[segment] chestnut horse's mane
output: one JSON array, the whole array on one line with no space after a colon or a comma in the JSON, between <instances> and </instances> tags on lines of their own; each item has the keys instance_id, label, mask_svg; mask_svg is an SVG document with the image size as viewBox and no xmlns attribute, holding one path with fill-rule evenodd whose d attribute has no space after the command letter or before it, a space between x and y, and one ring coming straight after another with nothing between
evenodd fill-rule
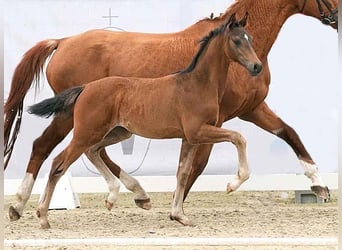
<instances>
[{"instance_id":1,"label":"chestnut horse's mane","mask_svg":"<svg viewBox=\"0 0 342 250\"><path fill-rule=\"evenodd\" d=\"M202 19L197 22L198 23L205 21L211 21L215 22L216 21L225 20L230 13L235 12L233 11L237 8L241 8L241 5L244 3L239 0L235 0L235 2L230 5L226 10L224 13L220 13L220 15L215 17L212 17L213 13L211 13L210 17L206 17Z\"/></svg>"}]
</instances>

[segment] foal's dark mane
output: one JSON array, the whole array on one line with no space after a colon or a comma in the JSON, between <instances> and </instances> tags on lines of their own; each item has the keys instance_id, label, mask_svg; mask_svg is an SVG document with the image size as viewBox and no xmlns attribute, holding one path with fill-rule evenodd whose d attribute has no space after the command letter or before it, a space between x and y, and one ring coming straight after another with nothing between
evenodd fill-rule
<instances>
[{"instance_id":1,"label":"foal's dark mane","mask_svg":"<svg viewBox=\"0 0 342 250\"><path fill-rule=\"evenodd\" d=\"M193 71L197 64L200 57L204 51L205 49L213 38L222 33L231 22L231 18L229 18L229 20L217 28L216 28L208 33L208 35L207 35L200 40L200 47L198 51L187 68L184 69L177 72L175 73L178 74L185 74L190 72ZM237 22L232 26L235 27L240 26L238 22Z\"/></svg>"}]
</instances>

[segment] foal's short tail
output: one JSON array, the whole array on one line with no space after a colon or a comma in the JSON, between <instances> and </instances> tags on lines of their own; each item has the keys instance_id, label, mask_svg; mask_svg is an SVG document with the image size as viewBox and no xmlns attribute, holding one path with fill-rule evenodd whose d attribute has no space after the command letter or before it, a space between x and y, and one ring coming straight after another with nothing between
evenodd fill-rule
<instances>
[{"instance_id":1,"label":"foal's short tail","mask_svg":"<svg viewBox=\"0 0 342 250\"><path fill-rule=\"evenodd\" d=\"M42 102L33 105L28 108L28 112L31 114L34 114L41 117L45 117L47 118L53 115L65 114L69 116L73 114L73 108L79 94L83 91L84 87L83 86L79 86L77 87L71 88L64 91L51 98L43 100Z\"/></svg>"},{"instance_id":2,"label":"foal's short tail","mask_svg":"<svg viewBox=\"0 0 342 250\"><path fill-rule=\"evenodd\" d=\"M21 61L16 68L12 80L10 92L4 107L4 153L5 159L4 168L6 169L9 160L11 156L16 139L20 129L24 98L31 86L35 84L36 91L38 89L40 73L42 72L44 64L47 59L59 45L59 40L50 39L37 43L36 45L26 52Z\"/></svg>"}]
</instances>

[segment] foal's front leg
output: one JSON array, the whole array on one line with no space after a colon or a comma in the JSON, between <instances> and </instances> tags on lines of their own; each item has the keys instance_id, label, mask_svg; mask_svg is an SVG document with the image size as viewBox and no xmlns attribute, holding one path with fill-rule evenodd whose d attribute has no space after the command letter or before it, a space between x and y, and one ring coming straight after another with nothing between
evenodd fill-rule
<instances>
[{"instance_id":1,"label":"foal's front leg","mask_svg":"<svg viewBox=\"0 0 342 250\"><path fill-rule=\"evenodd\" d=\"M206 124L201 126L198 130L191 129L187 131L185 129L185 134L187 141L183 140L181 161L178 168L177 177L177 185L172 204L172 209L170 217L172 220L176 220L182 224L188 226L193 224L184 214L183 209L183 205L185 186L188 179L193 161L200 144L212 144L222 142L232 142L236 147L238 151L239 165L238 173L234 181L227 185L228 192L236 190L243 182L249 178L249 171L246 153L246 141L240 133Z\"/></svg>"},{"instance_id":2,"label":"foal's front leg","mask_svg":"<svg viewBox=\"0 0 342 250\"><path fill-rule=\"evenodd\" d=\"M238 158L239 162L238 171L236 176L234 180L227 185L227 192L229 193L236 190L244 182L249 178L250 172L248 165L247 159L246 148L246 141L242 135L238 132L210 125L204 125L195 133L189 135L189 139L190 143L201 144L200 148L207 145L202 145L204 144L213 144L221 142L232 142L236 146L238 153Z\"/></svg>"},{"instance_id":3,"label":"foal's front leg","mask_svg":"<svg viewBox=\"0 0 342 250\"><path fill-rule=\"evenodd\" d=\"M188 178L192 163L198 147L197 145L190 145L187 141L183 140L182 148L183 156L179 165L177 173L177 186L174 195L172 203L172 207L170 217L171 220L175 220L186 226L190 226L194 224L184 215L183 205L185 186Z\"/></svg>"}]
</instances>

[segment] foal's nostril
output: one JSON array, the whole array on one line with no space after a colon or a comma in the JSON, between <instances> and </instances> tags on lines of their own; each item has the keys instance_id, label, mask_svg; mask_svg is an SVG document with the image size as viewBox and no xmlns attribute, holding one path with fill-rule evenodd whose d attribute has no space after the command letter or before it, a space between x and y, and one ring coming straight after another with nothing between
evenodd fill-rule
<instances>
[{"instance_id":1,"label":"foal's nostril","mask_svg":"<svg viewBox=\"0 0 342 250\"><path fill-rule=\"evenodd\" d=\"M252 63L248 65L247 68L249 72L252 76L256 76L257 75L261 72L262 68L262 64L260 63Z\"/></svg>"},{"instance_id":2,"label":"foal's nostril","mask_svg":"<svg viewBox=\"0 0 342 250\"><path fill-rule=\"evenodd\" d=\"M252 74L255 75L259 74L261 72L262 68L262 64L259 63L255 63L253 66L252 72L253 70Z\"/></svg>"},{"instance_id":3,"label":"foal's nostril","mask_svg":"<svg viewBox=\"0 0 342 250\"><path fill-rule=\"evenodd\" d=\"M262 65L260 64L254 64L253 70L255 74L256 73L257 74L261 72L262 68Z\"/></svg>"}]
</instances>

